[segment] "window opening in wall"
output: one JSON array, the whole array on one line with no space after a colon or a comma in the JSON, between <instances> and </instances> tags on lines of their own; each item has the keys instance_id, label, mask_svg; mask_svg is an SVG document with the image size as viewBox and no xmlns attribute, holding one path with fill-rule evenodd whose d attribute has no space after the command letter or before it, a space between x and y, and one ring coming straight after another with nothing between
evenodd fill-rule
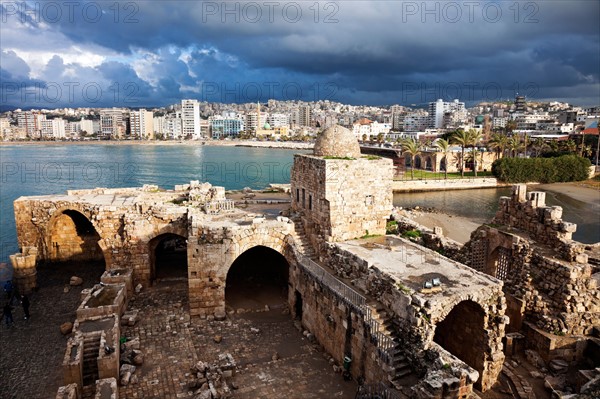
<instances>
[{"instance_id":1,"label":"window opening in wall","mask_svg":"<svg viewBox=\"0 0 600 399\"><path fill-rule=\"evenodd\" d=\"M305 208L306 208L305 199L305 190L303 187L302 192L302 207Z\"/></svg>"}]
</instances>

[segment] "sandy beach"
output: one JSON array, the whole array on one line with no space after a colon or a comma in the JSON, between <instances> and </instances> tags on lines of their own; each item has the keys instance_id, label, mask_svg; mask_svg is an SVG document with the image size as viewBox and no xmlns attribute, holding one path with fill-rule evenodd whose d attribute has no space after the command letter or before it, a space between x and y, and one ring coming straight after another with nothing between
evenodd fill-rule
<instances>
[{"instance_id":1,"label":"sandy beach","mask_svg":"<svg viewBox=\"0 0 600 399\"><path fill-rule=\"evenodd\" d=\"M468 219L468 218L441 213L419 212L412 211L411 219L420 224L431 229L436 226L442 227L444 236L463 244L469 241L471 232L478 228L481 224Z\"/></svg>"},{"instance_id":2,"label":"sandy beach","mask_svg":"<svg viewBox=\"0 0 600 399\"><path fill-rule=\"evenodd\" d=\"M416 211L409 212L409 217L418 223L431 229L436 226L442 227L445 236L460 243L466 243L470 238L470 233L482 224L466 217L447 214L438 211L434 212ZM570 183L538 184L528 186L528 191L540 190L560 193L578 201L584 202L590 204L600 206L600 191L583 185L577 182Z\"/></svg>"},{"instance_id":3,"label":"sandy beach","mask_svg":"<svg viewBox=\"0 0 600 399\"><path fill-rule=\"evenodd\" d=\"M600 205L600 190L594 189L577 182L571 182L567 183L561 183L532 185L527 189L531 190L540 189L540 190L558 192L580 201L592 204L596 204Z\"/></svg>"}]
</instances>

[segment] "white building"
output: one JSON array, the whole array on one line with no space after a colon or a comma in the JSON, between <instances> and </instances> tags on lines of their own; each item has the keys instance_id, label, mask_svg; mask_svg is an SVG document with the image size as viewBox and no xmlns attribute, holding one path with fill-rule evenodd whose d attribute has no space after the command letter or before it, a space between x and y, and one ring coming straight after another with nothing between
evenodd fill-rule
<instances>
[{"instance_id":1,"label":"white building","mask_svg":"<svg viewBox=\"0 0 600 399\"><path fill-rule=\"evenodd\" d=\"M271 128L284 127L289 127L290 125L290 120L289 115L285 114L277 113L272 113L267 116L266 120L268 124L269 124Z\"/></svg>"},{"instance_id":2,"label":"white building","mask_svg":"<svg viewBox=\"0 0 600 399\"><path fill-rule=\"evenodd\" d=\"M153 113L145 109L141 109L138 111L131 111L130 116L130 133L132 137L144 139L154 139L154 130Z\"/></svg>"},{"instance_id":3,"label":"white building","mask_svg":"<svg viewBox=\"0 0 600 399\"><path fill-rule=\"evenodd\" d=\"M465 104L457 99L451 102L445 102L441 99L439 99L435 102L429 103L429 115L430 119L429 123L429 127L436 128L444 128L444 116L447 112L454 115L450 119L460 121L466 118L466 111Z\"/></svg>"},{"instance_id":4,"label":"white building","mask_svg":"<svg viewBox=\"0 0 600 399\"><path fill-rule=\"evenodd\" d=\"M91 135L95 133L98 133L98 128L97 123L95 124L93 120L84 119L82 118L79 123L80 131L81 132L85 132L88 134L86 135Z\"/></svg>"},{"instance_id":5,"label":"white building","mask_svg":"<svg viewBox=\"0 0 600 399\"><path fill-rule=\"evenodd\" d=\"M196 100L182 100L181 118L182 126L182 133L185 139L189 137L195 140L202 138L200 122L201 121L200 112L200 103Z\"/></svg>"},{"instance_id":6,"label":"white building","mask_svg":"<svg viewBox=\"0 0 600 399\"><path fill-rule=\"evenodd\" d=\"M508 121L508 118L506 117L494 117L492 120L492 129L496 129L505 128Z\"/></svg>"},{"instance_id":7,"label":"white building","mask_svg":"<svg viewBox=\"0 0 600 399\"><path fill-rule=\"evenodd\" d=\"M376 138L380 134L384 134L384 138L388 134L391 128L391 123L380 123L376 121L372 121L366 118L362 118L353 124L353 132L357 139L361 140L366 137L367 141L372 138Z\"/></svg>"},{"instance_id":8,"label":"white building","mask_svg":"<svg viewBox=\"0 0 600 399\"><path fill-rule=\"evenodd\" d=\"M42 138L49 139L62 139L66 137L65 126L65 122L62 118L58 118L50 120L44 118L41 122L41 132Z\"/></svg>"},{"instance_id":9,"label":"white building","mask_svg":"<svg viewBox=\"0 0 600 399\"><path fill-rule=\"evenodd\" d=\"M122 138L124 135L126 129L123 117L124 110L120 108L112 108L110 109L102 109L100 112L100 135L109 138Z\"/></svg>"}]
</instances>

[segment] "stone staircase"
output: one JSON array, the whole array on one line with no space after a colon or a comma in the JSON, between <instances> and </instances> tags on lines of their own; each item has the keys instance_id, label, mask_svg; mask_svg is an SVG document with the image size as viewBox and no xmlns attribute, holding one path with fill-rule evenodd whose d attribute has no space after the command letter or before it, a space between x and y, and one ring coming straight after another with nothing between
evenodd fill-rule
<instances>
[{"instance_id":1,"label":"stone staircase","mask_svg":"<svg viewBox=\"0 0 600 399\"><path fill-rule=\"evenodd\" d=\"M314 259L316 254L305 232L303 224L299 217L293 217L289 218L294 222L294 230L292 234L291 234L294 239L295 244L297 249L305 256L310 259Z\"/></svg>"},{"instance_id":2,"label":"stone staircase","mask_svg":"<svg viewBox=\"0 0 600 399\"><path fill-rule=\"evenodd\" d=\"M367 322L370 326L372 335L377 340L380 353L391 366L393 370L389 381L400 396L393 396L394 398L399 397L410 398L403 392L409 392L410 386L418 380L415 375L409 361L402 354L401 347L401 342L394 332L393 319L387 312L382 304L376 301L372 301L365 306L367 310L365 316ZM299 216L295 216L290 218L294 223L295 228L291 235L300 253L309 259L314 260L316 254L307 236L302 222Z\"/></svg>"},{"instance_id":3,"label":"stone staircase","mask_svg":"<svg viewBox=\"0 0 600 399\"><path fill-rule=\"evenodd\" d=\"M394 331L393 320L388 314L384 307L378 302L373 302L368 305L371 315L371 319L376 322L371 324L372 334L382 334L392 340L394 346L388 352L390 357L388 362L391 366L393 370L391 374L390 381L393 387L399 391L403 391L413 383L416 382L416 377L408 360L402 353L401 344Z\"/></svg>"},{"instance_id":4,"label":"stone staircase","mask_svg":"<svg viewBox=\"0 0 600 399\"><path fill-rule=\"evenodd\" d=\"M93 385L99 377L97 360L100 346L100 334L89 334L84 336L83 353L83 386Z\"/></svg>"}]
</instances>

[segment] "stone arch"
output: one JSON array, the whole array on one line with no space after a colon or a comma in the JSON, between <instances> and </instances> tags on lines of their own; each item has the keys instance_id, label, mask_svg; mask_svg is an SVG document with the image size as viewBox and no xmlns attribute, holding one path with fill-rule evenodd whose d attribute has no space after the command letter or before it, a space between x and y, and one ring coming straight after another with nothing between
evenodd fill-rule
<instances>
[{"instance_id":1,"label":"stone arch","mask_svg":"<svg viewBox=\"0 0 600 399\"><path fill-rule=\"evenodd\" d=\"M78 209L64 207L55 211L48 222L47 245L46 244L47 258L50 262L81 261L104 261L104 255L103 250L104 244L100 235L89 214Z\"/></svg>"},{"instance_id":2,"label":"stone arch","mask_svg":"<svg viewBox=\"0 0 600 399\"><path fill-rule=\"evenodd\" d=\"M270 308L280 308L287 307L290 264L284 255L273 249L262 245L258 245L248 249L238 256L229 267L225 281L225 299L226 307L233 309L243 308L248 309L264 309L266 305Z\"/></svg>"},{"instance_id":3,"label":"stone arch","mask_svg":"<svg viewBox=\"0 0 600 399\"><path fill-rule=\"evenodd\" d=\"M415 157L415 168L417 169L421 169L422 167L422 161L421 156L417 155Z\"/></svg>"},{"instance_id":4,"label":"stone arch","mask_svg":"<svg viewBox=\"0 0 600 399\"><path fill-rule=\"evenodd\" d=\"M150 276L150 281L154 282L158 279L173 278L187 278L188 268L187 241L187 236L183 234L175 228L170 228L148 241L149 268Z\"/></svg>"},{"instance_id":5,"label":"stone arch","mask_svg":"<svg viewBox=\"0 0 600 399\"><path fill-rule=\"evenodd\" d=\"M411 155L409 154L405 154L404 157L404 163L405 167L411 167L412 162Z\"/></svg>"},{"instance_id":6,"label":"stone arch","mask_svg":"<svg viewBox=\"0 0 600 399\"><path fill-rule=\"evenodd\" d=\"M481 305L471 300L463 300L457 304L442 318L436 324L435 328L434 341L444 349L464 362L472 368L479 372L479 378L477 384L481 385L482 377L485 371L486 358L486 354L488 346L486 330L486 323L487 317L485 312ZM465 346L465 342L470 343Z\"/></svg>"},{"instance_id":7,"label":"stone arch","mask_svg":"<svg viewBox=\"0 0 600 399\"><path fill-rule=\"evenodd\" d=\"M426 158L425 156L425 169L429 171L433 171L433 165L431 156L427 156Z\"/></svg>"},{"instance_id":8,"label":"stone arch","mask_svg":"<svg viewBox=\"0 0 600 399\"><path fill-rule=\"evenodd\" d=\"M439 170L442 171L446 171L447 167L447 156L443 156L441 160L440 161L440 165Z\"/></svg>"}]
</instances>

